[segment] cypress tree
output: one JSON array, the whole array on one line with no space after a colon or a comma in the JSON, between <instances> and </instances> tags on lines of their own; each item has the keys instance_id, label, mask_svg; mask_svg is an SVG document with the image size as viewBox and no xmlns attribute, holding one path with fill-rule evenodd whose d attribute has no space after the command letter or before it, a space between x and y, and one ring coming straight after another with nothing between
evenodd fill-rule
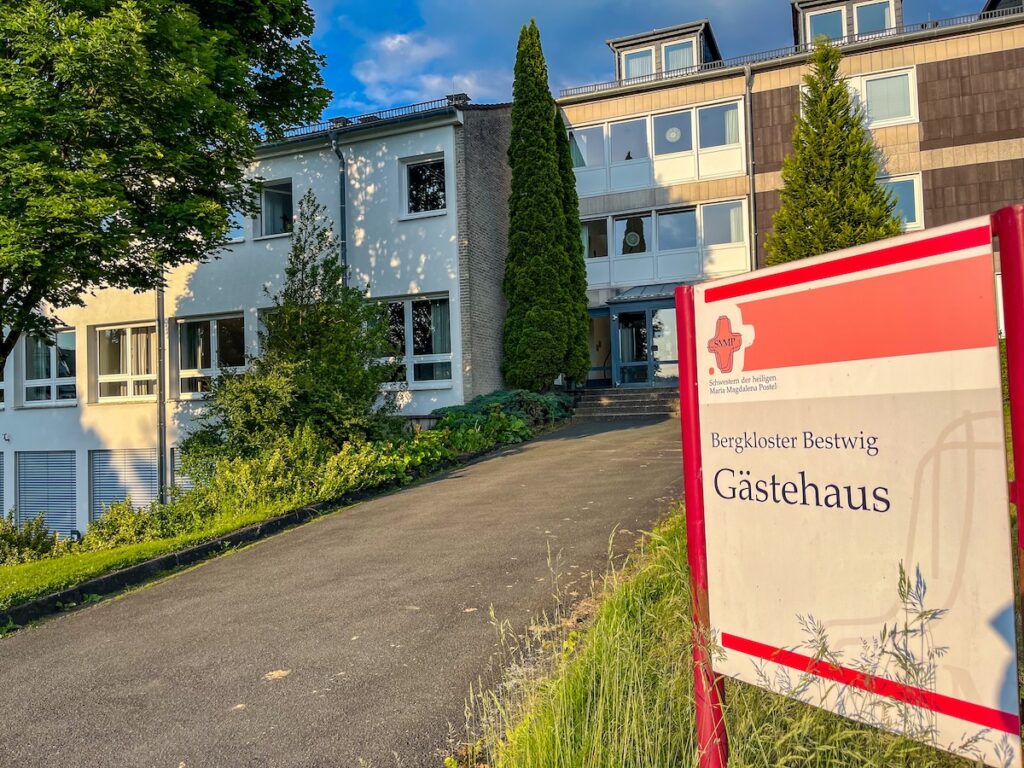
<instances>
[{"instance_id":1,"label":"cypress tree","mask_svg":"<svg viewBox=\"0 0 1024 768\"><path fill-rule=\"evenodd\" d=\"M567 129L556 106L554 118L554 128L562 194L562 208L565 221L565 249L567 261L566 281L567 347L564 370L569 379L578 383L585 383L589 375L590 359L588 338L589 332L589 323L586 270L579 214L579 203Z\"/></svg>"},{"instance_id":2,"label":"cypress tree","mask_svg":"<svg viewBox=\"0 0 1024 768\"><path fill-rule=\"evenodd\" d=\"M566 228L553 118L554 104L550 92L539 32L535 21L521 30L514 72L511 140L508 153L511 173L509 244L503 286L508 308L504 331L503 375L510 385L542 392L551 388L556 378L564 372L569 332L564 276L567 272L565 237Z\"/></svg>"},{"instance_id":3,"label":"cypress tree","mask_svg":"<svg viewBox=\"0 0 1024 768\"><path fill-rule=\"evenodd\" d=\"M880 166L878 154L867 126L864 110L855 103L839 69L841 53L828 42L819 41L810 59L811 73L805 77L801 98L802 114L797 118L793 139L794 151L784 159L782 171L781 207L774 216L773 229L767 240L768 264L773 265L858 245L899 234L902 223L895 213L895 200L877 181Z\"/></svg>"}]
</instances>

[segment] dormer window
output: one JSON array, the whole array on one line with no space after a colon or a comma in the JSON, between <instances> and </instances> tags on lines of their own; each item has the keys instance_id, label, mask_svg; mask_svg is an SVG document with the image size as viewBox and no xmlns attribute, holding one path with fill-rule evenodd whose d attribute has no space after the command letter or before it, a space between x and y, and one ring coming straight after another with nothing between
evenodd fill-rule
<instances>
[{"instance_id":1,"label":"dormer window","mask_svg":"<svg viewBox=\"0 0 1024 768\"><path fill-rule=\"evenodd\" d=\"M867 2L854 5L854 13L855 31L857 35L870 35L884 32L894 26L891 0L882 0L878 2Z\"/></svg>"},{"instance_id":2,"label":"dormer window","mask_svg":"<svg viewBox=\"0 0 1024 768\"><path fill-rule=\"evenodd\" d=\"M654 71L653 49L648 48L643 50L626 52L622 57L623 77L627 80L652 75Z\"/></svg>"},{"instance_id":3,"label":"dormer window","mask_svg":"<svg viewBox=\"0 0 1024 768\"><path fill-rule=\"evenodd\" d=\"M686 69L694 66L695 62L694 43L692 40L684 41L666 44L663 47L663 71L670 72Z\"/></svg>"},{"instance_id":4,"label":"dormer window","mask_svg":"<svg viewBox=\"0 0 1024 768\"><path fill-rule=\"evenodd\" d=\"M830 40L840 40L846 37L846 12L844 7L808 13L807 17L808 42L812 43L823 36Z\"/></svg>"}]
</instances>

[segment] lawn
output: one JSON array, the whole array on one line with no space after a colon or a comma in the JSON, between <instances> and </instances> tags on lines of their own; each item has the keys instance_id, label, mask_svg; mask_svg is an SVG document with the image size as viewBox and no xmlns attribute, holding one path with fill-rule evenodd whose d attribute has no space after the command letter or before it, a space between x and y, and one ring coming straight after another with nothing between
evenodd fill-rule
<instances>
[{"instance_id":1,"label":"lawn","mask_svg":"<svg viewBox=\"0 0 1024 768\"><path fill-rule=\"evenodd\" d=\"M591 625L582 632L563 632L554 639L555 653L513 666L497 693L479 695L472 700L471 732L474 746L466 749L459 762L449 758L448 765L484 765L498 768L665 768L695 765L688 580L684 521L680 510L646 541L645 549L624 572L613 574ZM731 744L730 767L753 766L968 766L972 763L917 743L872 729L758 688L728 680L726 723Z\"/></svg>"}]
</instances>

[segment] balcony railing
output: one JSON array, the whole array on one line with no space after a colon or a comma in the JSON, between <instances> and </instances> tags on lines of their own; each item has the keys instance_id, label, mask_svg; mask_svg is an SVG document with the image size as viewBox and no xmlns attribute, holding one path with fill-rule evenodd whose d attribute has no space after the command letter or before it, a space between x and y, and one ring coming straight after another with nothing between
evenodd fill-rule
<instances>
[{"instance_id":1,"label":"balcony railing","mask_svg":"<svg viewBox=\"0 0 1024 768\"><path fill-rule=\"evenodd\" d=\"M440 99L395 107L352 117L336 117L318 123L286 129L284 135L286 139L299 138L341 129L359 126L364 126L382 121L422 114L450 108L464 106L470 101L470 97L463 93L449 95Z\"/></svg>"},{"instance_id":2,"label":"balcony railing","mask_svg":"<svg viewBox=\"0 0 1024 768\"><path fill-rule=\"evenodd\" d=\"M560 98L584 95L631 86L670 80L726 69L784 59L809 53L813 48L813 43L805 43L800 45L778 48L728 59L704 63L681 69L651 74L629 79L617 80L569 88L560 91ZM1024 7L1015 7L982 13L916 23L890 28L882 32L856 35L833 41L835 45L840 46L932 30L972 24L1012 16L1024 16Z\"/></svg>"}]
</instances>

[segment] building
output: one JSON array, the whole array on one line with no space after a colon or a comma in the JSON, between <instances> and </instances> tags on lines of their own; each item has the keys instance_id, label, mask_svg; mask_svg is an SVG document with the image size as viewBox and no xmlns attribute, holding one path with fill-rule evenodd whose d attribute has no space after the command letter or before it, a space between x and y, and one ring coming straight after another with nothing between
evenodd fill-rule
<instances>
[{"instance_id":1,"label":"building","mask_svg":"<svg viewBox=\"0 0 1024 768\"><path fill-rule=\"evenodd\" d=\"M62 310L54 345L24 337L6 365L0 397L0 510L16 507L22 520L44 511L48 527L65 535L80 531L109 504L129 496L138 505L148 504L171 482L178 458L175 449L200 411L209 379L225 368L238 370L258 349L259 312L271 304L264 289L279 289L298 200L310 189L334 219L353 283L366 287L372 298L390 304L394 338L402 343L405 366L400 402L404 413L415 417L501 387L500 358L504 305L501 288L507 239L509 105L474 106L460 93L444 99L296 129L282 142L262 147L250 173L264 182L257 216L236 220L233 245L216 259L171 270L163 292L101 291L82 308Z\"/></svg>"},{"instance_id":2,"label":"building","mask_svg":"<svg viewBox=\"0 0 1024 768\"><path fill-rule=\"evenodd\" d=\"M765 265L765 239L780 201L782 160L789 151L811 41L824 34L842 47L847 80L867 112L874 139L884 156L882 181L891 188L908 231L984 214L1024 199L1024 8L1019 0L990 0L978 14L907 24L902 0L792 0L793 46L726 59L721 56L708 20L609 40L616 80L563 90L558 101L570 129L587 260L592 385L676 386L678 370L672 295L675 286L733 274Z\"/></svg>"}]
</instances>

